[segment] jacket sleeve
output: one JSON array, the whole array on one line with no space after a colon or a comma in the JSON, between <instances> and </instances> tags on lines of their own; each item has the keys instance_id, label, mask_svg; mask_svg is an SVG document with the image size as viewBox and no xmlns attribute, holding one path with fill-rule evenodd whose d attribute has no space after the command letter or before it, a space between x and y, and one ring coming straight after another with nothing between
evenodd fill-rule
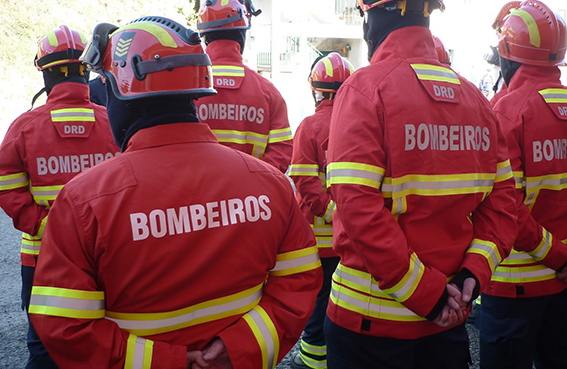
<instances>
[{"instance_id":1,"label":"jacket sleeve","mask_svg":"<svg viewBox=\"0 0 567 369\"><path fill-rule=\"evenodd\" d=\"M41 225L48 213L48 209L36 203L30 191L30 186L28 170L25 162L26 158L25 140L24 135L18 127L19 120L16 120L11 126L7 133L0 147L0 206L12 220L15 228L32 236L38 235L43 228Z\"/></svg>"},{"instance_id":2,"label":"jacket sleeve","mask_svg":"<svg viewBox=\"0 0 567 369\"><path fill-rule=\"evenodd\" d=\"M292 146L292 134L288 119L287 108L285 101L277 89L271 84L270 97L270 111L269 122L270 126L267 146L263 156L262 160L272 165L285 174L290 164L293 147Z\"/></svg>"},{"instance_id":3,"label":"jacket sleeve","mask_svg":"<svg viewBox=\"0 0 567 369\"><path fill-rule=\"evenodd\" d=\"M324 218L327 223L331 222L335 207L335 203L331 198L329 194L324 191L320 176L326 175L319 172L321 158L318 158L317 141L313 131L305 126L305 120L298 128L294 136L292 160L289 175L293 180L300 195L302 200L309 208L313 215Z\"/></svg>"},{"instance_id":4,"label":"jacket sleeve","mask_svg":"<svg viewBox=\"0 0 567 369\"><path fill-rule=\"evenodd\" d=\"M51 211L42 245L42 250L35 275L29 312L31 320L43 343L59 368L93 368L126 369L142 367L156 369L176 368L186 369L186 347L145 339L121 330L117 324L105 318L105 293L98 284L99 279L96 270L97 261L93 254L97 226L95 218L85 205L75 206L68 192L63 187Z\"/></svg>"},{"instance_id":5,"label":"jacket sleeve","mask_svg":"<svg viewBox=\"0 0 567 369\"><path fill-rule=\"evenodd\" d=\"M234 369L265 368L275 368L297 341L313 310L316 298L322 284L322 270L314 237L310 226L296 204L290 189L291 210L286 235L279 247L276 266L271 270L264 286L263 296L259 304L246 314L234 324L223 331L219 335L226 347Z\"/></svg>"},{"instance_id":6,"label":"jacket sleeve","mask_svg":"<svg viewBox=\"0 0 567 369\"><path fill-rule=\"evenodd\" d=\"M567 261L567 245L563 244L559 238L555 238L552 234L537 222L533 217L530 210L526 204L526 193L523 184L525 178L523 161L525 150L523 146L524 139L523 134L523 129L521 125L515 124L502 113L497 113L498 118L506 131L506 135L510 158L515 181L515 194L518 216L518 236L513 248L518 251L522 251L527 253L540 263L554 270L559 270Z\"/></svg>"},{"instance_id":7,"label":"jacket sleeve","mask_svg":"<svg viewBox=\"0 0 567 369\"><path fill-rule=\"evenodd\" d=\"M514 181L505 138L499 123L495 121L497 129L497 168L495 181L492 190L479 205L472 215L473 231L473 239L467 250L461 269L465 268L472 272L480 284L480 292L487 285L499 263L508 256L512 248L518 232L517 219L517 212L514 194Z\"/></svg>"},{"instance_id":8,"label":"jacket sleeve","mask_svg":"<svg viewBox=\"0 0 567 369\"><path fill-rule=\"evenodd\" d=\"M446 278L443 273L422 263L415 252L409 247L405 235L389 210L384 204L384 198L380 189L384 177L386 165L386 154L384 150L384 133L381 126L382 114L380 106L369 97L349 85L343 85L336 98L332 117L329 144L329 165L327 169L328 182L346 233L350 241L350 245L363 261L367 270L378 283L380 288L415 313L423 317L427 316L441 299L446 288Z\"/></svg>"}]
</instances>

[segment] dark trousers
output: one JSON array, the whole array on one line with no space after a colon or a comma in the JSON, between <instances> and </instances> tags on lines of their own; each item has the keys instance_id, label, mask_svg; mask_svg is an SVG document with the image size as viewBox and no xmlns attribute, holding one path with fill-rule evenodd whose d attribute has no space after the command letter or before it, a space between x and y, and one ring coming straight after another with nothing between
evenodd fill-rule
<instances>
[{"instance_id":1,"label":"dark trousers","mask_svg":"<svg viewBox=\"0 0 567 369\"><path fill-rule=\"evenodd\" d=\"M483 294L479 314L475 321L475 325L480 331L480 368L485 369L531 369L533 364L539 369L567 369L567 290L558 294L532 298L507 298L491 296Z\"/></svg>"},{"instance_id":2,"label":"dark trousers","mask_svg":"<svg viewBox=\"0 0 567 369\"><path fill-rule=\"evenodd\" d=\"M33 326L28 316L27 345L30 355L27 363L25 367L27 369L58 369L58 368L47 352ZM21 266L22 284L22 289L21 293L22 303L22 309L25 309L26 313L28 312L30 303L35 268L33 267Z\"/></svg>"},{"instance_id":3,"label":"dark trousers","mask_svg":"<svg viewBox=\"0 0 567 369\"><path fill-rule=\"evenodd\" d=\"M300 345L300 351L302 356L306 356L317 361L325 360L325 354L321 352L318 354L307 348L305 344L318 347L326 347L323 327L331 289L332 276L340 260L339 256L330 258L321 258L322 267L324 275L323 284L317 296L315 307L311 316L304 329Z\"/></svg>"},{"instance_id":4,"label":"dark trousers","mask_svg":"<svg viewBox=\"0 0 567 369\"><path fill-rule=\"evenodd\" d=\"M468 369L470 360L468 335L464 324L455 327L443 332L433 335L411 340L369 336L353 332L335 324L327 317L324 324L327 347L327 369Z\"/></svg>"}]
</instances>

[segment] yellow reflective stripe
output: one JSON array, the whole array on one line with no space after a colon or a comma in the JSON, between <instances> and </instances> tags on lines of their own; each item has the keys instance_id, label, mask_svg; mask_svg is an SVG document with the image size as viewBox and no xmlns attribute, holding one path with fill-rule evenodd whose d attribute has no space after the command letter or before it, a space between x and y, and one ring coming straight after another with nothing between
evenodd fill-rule
<instances>
[{"instance_id":1,"label":"yellow reflective stripe","mask_svg":"<svg viewBox=\"0 0 567 369\"><path fill-rule=\"evenodd\" d=\"M36 202L39 200L55 200L60 191L64 187L65 186L61 185L56 186L31 186L31 192Z\"/></svg>"},{"instance_id":2,"label":"yellow reflective stripe","mask_svg":"<svg viewBox=\"0 0 567 369\"><path fill-rule=\"evenodd\" d=\"M450 69L444 67L431 65L427 64L411 64L411 66L420 80L426 80L433 81L446 82L454 84L461 84L456 74Z\"/></svg>"},{"instance_id":3,"label":"yellow reflective stripe","mask_svg":"<svg viewBox=\"0 0 567 369\"><path fill-rule=\"evenodd\" d=\"M291 164L290 169L289 176L319 176L319 166L316 164Z\"/></svg>"},{"instance_id":4,"label":"yellow reflective stripe","mask_svg":"<svg viewBox=\"0 0 567 369\"><path fill-rule=\"evenodd\" d=\"M335 162L329 164L327 168L327 187L338 184L350 184L363 185L378 189L379 189L385 172L383 168L367 164L348 162Z\"/></svg>"},{"instance_id":5,"label":"yellow reflective stripe","mask_svg":"<svg viewBox=\"0 0 567 369\"><path fill-rule=\"evenodd\" d=\"M393 297L398 301L403 302L410 298L413 293L421 281L425 268L415 253L412 253L410 257L410 262L408 270L404 276L397 284L390 288L383 290L387 293Z\"/></svg>"},{"instance_id":6,"label":"yellow reflective stripe","mask_svg":"<svg viewBox=\"0 0 567 369\"><path fill-rule=\"evenodd\" d=\"M324 220L329 223L332 221L336 208L336 203L331 199L329 203L323 216Z\"/></svg>"},{"instance_id":7,"label":"yellow reflective stripe","mask_svg":"<svg viewBox=\"0 0 567 369\"><path fill-rule=\"evenodd\" d=\"M525 183L524 172L522 171L513 171L513 175L515 180L515 188L518 189L522 189L524 186L525 188Z\"/></svg>"},{"instance_id":8,"label":"yellow reflective stripe","mask_svg":"<svg viewBox=\"0 0 567 369\"><path fill-rule=\"evenodd\" d=\"M326 74L330 77L333 77L334 73L333 72L333 67L331 62L329 58L323 58L321 61L324 63L325 67Z\"/></svg>"},{"instance_id":9,"label":"yellow reflective stripe","mask_svg":"<svg viewBox=\"0 0 567 369\"><path fill-rule=\"evenodd\" d=\"M274 130L270 130L269 133L268 139L268 143L275 143L290 140L293 138L291 130L291 128L287 128Z\"/></svg>"},{"instance_id":10,"label":"yellow reflective stripe","mask_svg":"<svg viewBox=\"0 0 567 369\"><path fill-rule=\"evenodd\" d=\"M94 109L82 108L67 108L65 109L51 110L51 118L53 122L79 121L95 121Z\"/></svg>"},{"instance_id":11,"label":"yellow reflective stripe","mask_svg":"<svg viewBox=\"0 0 567 369\"><path fill-rule=\"evenodd\" d=\"M498 163L497 166L497 170L496 175L495 182L499 182L507 180L513 177L512 169L511 167L510 160L506 160L505 162Z\"/></svg>"},{"instance_id":12,"label":"yellow reflective stripe","mask_svg":"<svg viewBox=\"0 0 567 369\"><path fill-rule=\"evenodd\" d=\"M466 252L468 253L472 253L481 255L486 258L492 272L493 272L502 260L500 253L496 245L492 242L474 238Z\"/></svg>"},{"instance_id":13,"label":"yellow reflective stripe","mask_svg":"<svg viewBox=\"0 0 567 369\"><path fill-rule=\"evenodd\" d=\"M153 348L154 342L137 336L133 334L130 334L127 341L126 355L125 360L124 369L151 369L152 358L153 354Z\"/></svg>"},{"instance_id":14,"label":"yellow reflective stripe","mask_svg":"<svg viewBox=\"0 0 567 369\"><path fill-rule=\"evenodd\" d=\"M207 301L182 309L168 312L152 313L142 313L106 312L106 318L115 322L122 329L141 336L145 336L173 331L200 324L246 313L248 311L258 304L262 296L262 292L263 282L255 287L227 296Z\"/></svg>"},{"instance_id":15,"label":"yellow reflective stripe","mask_svg":"<svg viewBox=\"0 0 567 369\"><path fill-rule=\"evenodd\" d=\"M212 67L213 75L216 76L223 76L240 77L244 77L245 75L245 70L243 67L226 65L213 65Z\"/></svg>"},{"instance_id":16,"label":"yellow reflective stripe","mask_svg":"<svg viewBox=\"0 0 567 369\"><path fill-rule=\"evenodd\" d=\"M128 30L140 30L145 31L151 34L165 47L173 48L177 48L177 45L174 39L169 33L166 29L159 25L151 23L131 23L133 24L126 25L113 32L109 37L110 38L115 34Z\"/></svg>"},{"instance_id":17,"label":"yellow reflective stripe","mask_svg":"<svg viewBox=\"0 0 567 369\"><path fill-rule=\"evenodd\" d=\"M11 175L0 176L0 191L13 189L18 188L25 187L29 185L29 180L28 176L26 172L19 172L21 173L9 174Z\"/></svg>"},{"instance_id":18,"label":"yellow reflective stripe","mask_svg":"<svg viewBox=\"0 0 567 369\"><path fill-rule=\"evenodd\" d=\"M271 369L276 367L277 361L279 354L280 345L278 333L275 326L270 317L262 307L258 305L255 307L245 315L243 317L251 329L260 347L262 356L262 369Z\"/></svg>"},{"instance_id":19,"label":"yellow reflective stripe","mask_svg":"<svg viewBox=\"0 0 567 369\"><path fill-rule=\"evenodd\" d=\"M553 237L551 233L542 227L542 239L540 243L536 249L527 253L537 261L541 261L546 257L550 250L552 245L552 241Z\"/></svg>"},{"instance_id":20,"label":"yellow reflective stripe","mask_svg":"<svg viewBox=\"0 0 567 369\"><path fill-rule=\"evenodd\" d=\"M325 369L327 368L327 364L326 355L321 359L318 360L309 356L306 355L301 351L300 350L299 355L304 364L308 367L314 369Z\"/></svg>"},{"instance_id":21,"label":"yellow reflective stripe","mask_svg":"<svg viewBox=\"0 0 567 369\"><path fill-rule=\"evenodd\" d=\"M44 65L43 68L45 69L51 67L55 65L68 63L71 62L71 59L61 59L63 60L58 60Z\"/></svg>"},{"instance_id":22,"label":"yellow reflective stripe","mask_svg":"<svg viewBox=\"0 0 567 369\"><path fill-rule=\"evenodd\" d=\"M213 130L213 132L216 136L219 142L229 142L241 144L250 144L255 145L266 146L268 141L268 136L248 131L224 130Z\"/></svg>"},{"instance_id":23,"label":"yellow reflective stripe","mask_svg":"<svg viewBox=\"0 0 567 369\"><path fill-rule=\"evenodd\" d=\"M321 265L318 253L318 250L316 246L311 247L285 253L278 254L276 264L270 272L270 276L284 276L303 272L315 269Z\"/></svg>"},{"instance_id":24,"label":"yellow reflective stripe","mask_svg":"<svg viewBox=\"0 0 567 369\"><path fill-rule=\"evenodd\" d=\"M99 319L104 318L105 312L105 299L104 292L100 291L87 291L53 287L35 286L32 289L29 312L37 314L63 317L68 318L91 319Z\"/></svg>"},{"instance_id":25,"label":"yellow reflective stripe","mask_svg":"<svg viewBox=\"0 0 567 369\"><path fill-rule=\"evenodd\" d=\"M567 173L556 174L543 176L533 177L526 177L526 190L530 192L543 189L552 190L558 191L567 188Z\"/></svg>"},{"instance_id":26,"label":"yellow reflective stripe","mask_svg":"<svg viewBox=\"0 0 567 369\"><path fill-rule=\"evenodd\" d=\"M539 92L546 102L547 103L567 103L567 90L565 89L551 88L550 89L540 90Z\"/></svg>"},{"instance_id":27,"label":"yellow reflective stripe","mask_svg":"<svg viewBox=\"0 0 567 369\"><path fill-rule=\"evenodd\" d=\"M24 254L39 255L40 248L41 244L41 240L44 232L48 216L47 216L42 219L36 236L32 236L26 233L22 233L21 250L20 252Z\"/></svg>"},{"instance_id":28,"label":"yellow reflective stripe","mask_svg":"<svg viewBox=\"0 0 567 369\"><path fill-rule=\"evenodd\" d=\"M426 319L417 315L398 302L394 300L372 297L347 288L336 283L333 277L330 299L335 304L345 309L367 316L379 319L394 321L403 321L407 322L414 321L425 321Z\"/></svg>"},{"instance_id":29,"label":"yellow reflective stripe","mask_svg":"<svg viewBox=\"0 0 567 369\"><path fill-rule=\"evenodd\" d=\"M307 353L314 355L322 356L326 355L326 345L321 345L321 346L309 344L302 339L300 341L300 346L301 350Z\"/></svg>"},{"instance_id":30,"label":"yellow reflective stripe","mask_svg":"<svg viewBox=\"0 0 567 369\"><path fill-rule=\"evenodd\" d=\"M500 265L504 266L508 265L511 266L516 265L535 264L536 262L530 255L525 252L518 251L514 249L513 248L509 256L500 263Z\"/></svg>"},{"instance_id":31,"label":"yellow reflective stripe","mask_svg":"<svg viewBox=\"0 0 567 369\"><path fill-rule=\"evenodd\" d=\"M46 35L47 38L50 45L50 46L57 47L58 45L58 41L55 32L51 31L49 31Z\"/></svg>"},{"instance_id":32,"label":"yellow reflective stripe","mask_svg":"<svg viewBox=\"0 0 567 369\"><path fill-rule=\"evenodd\" d=\"M508 283L524 283L537 282L556 278L556 272L553 270L542 265L511 267L500 265L494 273L491 279L493 281Z\"/></svg>"},{"instance_id":33,"label":"yellow reflective stripe","mask_svg":"<svg viewBox=\"0 0 567 369\"><path fill-rule=\"evenodd\" d=\"M418 195L429 196L437 196L461 194L486 193L492 190L495 178L495 174L487 173L463 173L451 175L408 175L401 177L392 179L392 189L384 188L385 193L389 190L396 196Z\"/></svg>"},{"instance_id":34,"label":"yellow reflective stripe","mask_svg":"<svg viewBox=\"0 0 567 369\"><path fill-rule=\"evenodd\" d=\"M524 10L518 9L512 11L509 16L518 16L523 20L527 27L531 44L537 48L541 47L541 38L538 25L536 21L530 13Z\"/></svg>"}]
</instances>

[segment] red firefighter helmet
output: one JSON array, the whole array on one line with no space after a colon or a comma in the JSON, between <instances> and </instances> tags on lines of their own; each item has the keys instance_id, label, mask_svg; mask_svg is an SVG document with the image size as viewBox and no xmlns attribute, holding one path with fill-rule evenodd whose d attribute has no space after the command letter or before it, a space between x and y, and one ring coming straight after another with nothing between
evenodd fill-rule
<instances>
[{"instance_id":1,"label":"red firefighter helmet","mask_svg":"<svg viewBox=\"0 0 567 369\"><path fill-rule=\"evenodd\" d=\"M81 58L90 69L105 76L110 83L117 98L127 100L159 95L178 94L191 94L197 97L215 94L212 76L211 61L204 52L199 35L195 32L167 18L150 16L137 19L120 28L106 23L99 24L95 29L91 40Z\"/></svg>"},{"instance_id":2,"label":"red firefighter helmet","mask_svg":"<svg viewBox=\"0 0 567 369\"><path fill-rule=\"evenodd\" d=\"M493 28L497 31L499 38L498 51L502 57L521 63L542 66L556 66L562 64L567 50L567 35L565 21L542 2L534 0L520 2L516 1L510 2L503 7L493 24Z\"/></svg>"},{"instance_id":3,"label":"red firefighter helmet","mask_svg":"<svg viewBox=\"0 0 567 369\"><path fill-rule=\"evenodd\" d=\"M72 63L80 63L79 58L85 48L87 41L86 37L80 32L70 29L67 25L62 25L56 29L46 34L39 43L38 50L34 62L37 69L41 71L54 66Z\"/></svg>"},{"instance_id":4,"label":"red firefighter helmet","mask_svg":"<svg viewBox=\"0 0 567 369\"><path fill-rule=\"evenodd\" d=\"M386 6L392 6L398 8L402 10L402 16L405 15L406 11L410 11L422 13L427 17L428 17L431 11L435 9L439 9L443 12L445 8L443 0L423 0L421 1L407 0L357 0L357 4L361 11L366 11L377 6L383 6L389 3L393 2L396 4L390 4Z\"/></svg>"},{"instance_id":5,"label":"red firefighter helmet","mask_svg":"<svg viewBox=\"0 0 567 369\"><path fill-rule=\"evenodd\" d=\"M355 71L351 63L336 52L332 52L315 63L308 79L312 89L323 92L336 92L344 81Z\"/></svg>"},{"instance_id":6,"label":"red firefighter helmet","mask_svg":"<svg viewBox=\"0 0 567 369\"><path fill-rule=\"evenodd\" d=\"M254 7L252 0L206 0L200 10L198 16L197 29L201 34L214 31L244 29L246 30L250 28L251 24L250 20L252 15L257 16L262 12Z\"/></svg>"},{"instance_id":7,"label":"red firefighter helmet","mask_svg":"<svg viewBox=\"0 0 567 369\"><path fill-rule=\"evenodd\" d=\"M442 63L450 65L451 64L449 55L440 39L436 36L432 35L435 46L436 51L439 61Z\"/></svg>"}]
</instances>

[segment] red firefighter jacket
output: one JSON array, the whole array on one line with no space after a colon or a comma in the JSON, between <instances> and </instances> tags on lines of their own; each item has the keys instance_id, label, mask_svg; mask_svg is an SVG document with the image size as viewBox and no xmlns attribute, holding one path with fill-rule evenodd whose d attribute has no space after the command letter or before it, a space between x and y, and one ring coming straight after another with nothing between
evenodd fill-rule
<instances>
[{"instance_id":1,"label":"red firefighter jacket","mask_svg":"<svg viewBox=\"0 0 567 369\"><path fill-rule=\"evenodd\" d=\"M508 255L517 232L513 180L504 138L487 100L476 87L437 60L430 31L423 27L407 27L391 32L374 54L370 66L357 70L342 86L335 101L330 131L327 177L341 222L335 224L334 249L342 259L334 275L328 314L332 321L347 329L367 335L412 339L433 334L444 329L425 319L440 299L449 278L465 268L478 278L481 288L485 287L498 263Z\"/></svg>"},{"instance_id":2,"label":"red firefighter jacket","mask_svg":"<svg viewBox=\"0 0 567 369\"><path fill-rule=\"evenodd\" d=\"M492 108L494 108L497 102L508 93L508 89L505 84L503 84L500 89L490 100L490 104Z\"/></svg>"},{"instance_id":3,"label":"red firefighter jacket","mask_svg":"<svg viewBox=\"0 0 567 369\"><path fill-rule=\"evenodd\" d=\"M273 84L243 64L239 44L231 40L216 40L207 46L206 51L213 64L214 87L219 93L215 95L201 98L196 101L201 122L207 123L212 129L220 143L254 156L278 168L281 172L285 173L289 166L292 153L292 135L288 120L286 103L279 92Z\"/></svg>"},{"instance_id":4,"label":"red firefighter jacket","mask_svg":"<svg viewBox=\"0 0 567 369\"><path fill-rule=\"evenodd\" d=\"M9 128L0 147L0 206L13 221L15 228L22 231L21 256L22 265L34 267L40 250L41 240L49 210L61 188L73 177L97 164L118 154L121 150L114 144L105 108L89 102L89 87L80 83L68 82L56 85L49 94L46 104L23 114L14 121Z\"/></svg>"},{"instance_id":5,"label":"red firefighter jacket","mask_svg":"<svg viewBox=\"0 0 567 369\"><path fill-rule=\"evenodd\" d=\"M337 254L332 250L333 216L336 208L335 203L327 192L326 182L327 148L331 115L333 106L333 100L324 99L317 107L314 115L305 118L297 128L294 138L292 160L289 175L293 180L296 186L296 198L303 213L312 226L317 242L320 257L333 257Z\"/></svg>"},{"instance_id":6,"label":"red firefighter jacket","mask_svg":"<svg viewBox=\"0 0 567 369\"><path fill-rule=\"evenodd\" d=\"M507 297L531 297L547 295L560 292L567 287L567 282L558 280L555 271L561 268L567 261L567 189L567 88L560 83L560 70L556 67L538 67L523 64L517 71L511 81L509 91L495 106L495 111L506 136L511 163L516 184L516 196L518 208L518 221L519 233L511 255L500 264L492 278L492 282L485 292L491 295Z\"/></svg>"},{"instance_id":7,"label":"red firefighter jacket","mask_svg":"<svg viewBox=\"0 0 567 369\"><path fill-rule=\"evenodd\" d=\"M50 214L42 254L36 271L30 307L31 319L49 353L60 368L120 368L185 369L187 350L202 349L217 336L223 340L234 368L274 368L295 343L311 313L322 282L322 274L312 231L297 205L288 179L274 168L247 155L218 144L207 124L187 123L155 126L141 130L133 136L123 154L77 177L62 190Z\"/></svg>"}]
</instances>

